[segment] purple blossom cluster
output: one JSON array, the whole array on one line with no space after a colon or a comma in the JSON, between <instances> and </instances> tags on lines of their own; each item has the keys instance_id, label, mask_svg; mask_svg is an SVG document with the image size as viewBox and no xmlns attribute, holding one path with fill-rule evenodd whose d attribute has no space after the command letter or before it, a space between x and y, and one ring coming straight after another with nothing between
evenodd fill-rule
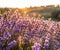
<instances>
[{"instance_id":1,"label":"purple blossom cluster","mask_svg":"<svg viewBox=\"0 0 60 50\"><path fill-rule=\"evenodd\" d=\"M60 22L58 22L51 20L44 20L40 18L28 17L30 16L26 17L27 15L26 13L25 16L20 14L17 9L15 12L11 14L12 11L8 12L10 11L5 12L2 16L2 14L0 14L0 49L3 50L11 50L12 47L16 45L18 46L19 50L59 50L60 48Z\"/></svg>"}]
</instances>

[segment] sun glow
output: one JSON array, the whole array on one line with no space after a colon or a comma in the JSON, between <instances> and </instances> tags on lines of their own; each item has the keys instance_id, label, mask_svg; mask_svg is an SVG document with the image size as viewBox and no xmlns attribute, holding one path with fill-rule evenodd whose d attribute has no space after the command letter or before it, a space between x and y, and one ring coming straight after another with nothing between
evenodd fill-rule
<instances>
[{"instance_id":1,"label":"sun glow","mask_svg":"<svg viewBox=\"0 0 60 50\"><path fill-rule=\"evenodd\" d=\"M39 6L44 5L48 5L55 4L53 5L60 4L60 0L0 0L0 7L11 7L15 8L13 7L17 8L21 8L33 6Z\"/></svg>"}]
</instances>

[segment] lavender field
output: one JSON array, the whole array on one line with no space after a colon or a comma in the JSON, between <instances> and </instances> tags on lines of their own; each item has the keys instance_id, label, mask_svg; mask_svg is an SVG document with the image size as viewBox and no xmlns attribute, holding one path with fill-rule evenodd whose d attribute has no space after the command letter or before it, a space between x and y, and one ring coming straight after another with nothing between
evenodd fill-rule
<instances>
[{"instance_id":1,"label":"lavender field","mask_svg":"<svg viewBox=\"0 0 60 50\"><path fill-rule=\"evenodd\" d=\"M59 22L51 20L52 19L44 20L44 17L40 18L42 16L38 15L38 18L32 17L31 17L27 14L22 14L18 11L20 10L15 10L13 13L11 9L7 11L6 11L2 14L0 14L0 50L60 50L60 20Z\"/></svg>"}]
</instances>

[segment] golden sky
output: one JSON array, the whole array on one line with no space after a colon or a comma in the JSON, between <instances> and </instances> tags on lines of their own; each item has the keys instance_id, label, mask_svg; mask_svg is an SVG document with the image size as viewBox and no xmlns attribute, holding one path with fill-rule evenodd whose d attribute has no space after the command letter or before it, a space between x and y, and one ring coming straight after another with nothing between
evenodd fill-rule
<instances>
[{"instance_id":1,"label":"golden sky","mask_svg":"<svg viewBox=\"0 0 60 50\"><path fill-rule=\"evenodd\" d=\"M38 6L45 5L49 5L54 4L55 5L60 4L60 0L0 0L0 7L16 7L21 8L33 6Z\"/></svg>"}]
</instances>

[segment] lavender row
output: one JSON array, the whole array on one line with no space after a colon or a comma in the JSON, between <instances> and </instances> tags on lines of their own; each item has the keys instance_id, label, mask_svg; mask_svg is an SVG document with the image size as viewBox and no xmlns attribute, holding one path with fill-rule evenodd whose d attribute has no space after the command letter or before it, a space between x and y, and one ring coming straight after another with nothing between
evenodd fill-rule
<instances>
[{"instance_id":1,"label":"lavender row","mask_svg":"<svg viewBox=\"0 0 60 50\"><path fill-rule=\"evenodd\" d=\"M0 13L0 46L1 50L12 50L9 48L11 48L16 45L17 45L19 49L24 50L30 50L28 49L33 50L58 50L60 47L60 22L58 22L51 20L44 20L40 18L29 17L28 14L21 15L18 11L17 9L14 13L12 13L11 9L10 11L8 11L1 15Z\"/></svg>"}]
</instances>

